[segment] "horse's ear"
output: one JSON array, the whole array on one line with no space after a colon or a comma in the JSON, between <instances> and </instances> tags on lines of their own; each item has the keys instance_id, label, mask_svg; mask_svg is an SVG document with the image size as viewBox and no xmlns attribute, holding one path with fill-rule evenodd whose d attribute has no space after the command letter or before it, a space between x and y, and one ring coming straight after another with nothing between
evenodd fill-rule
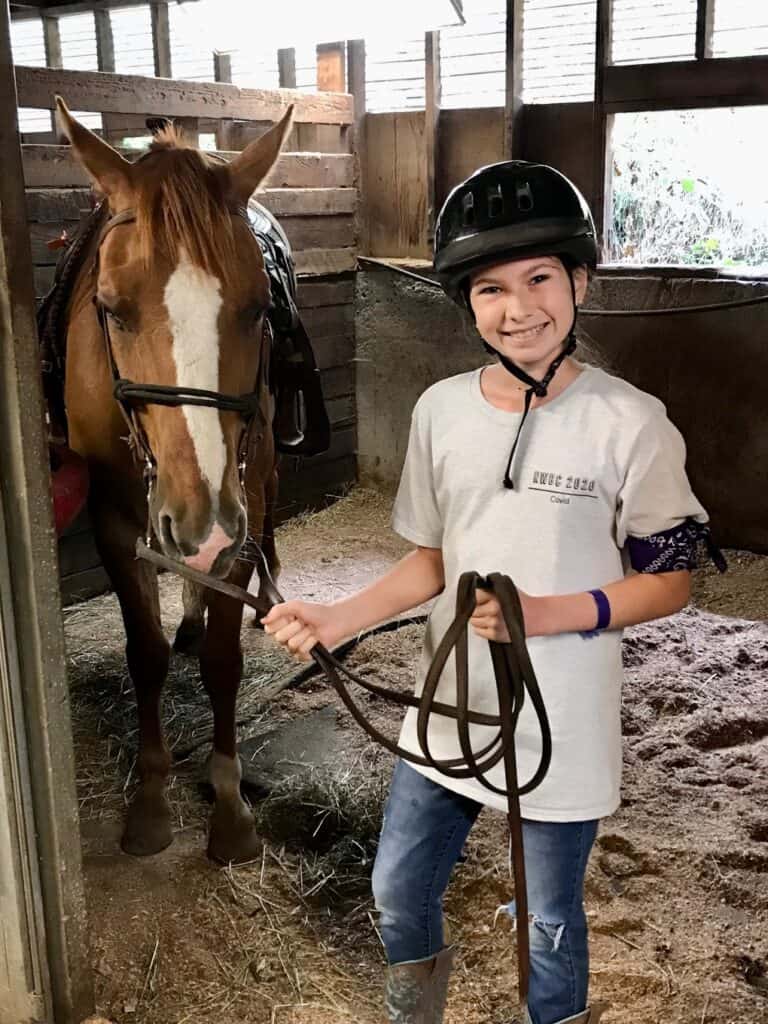
<instances>
[{"instance_id":1,"label":"horse's ear","mask_svg":"<svg viewBox=\"0 0 768 1024\"><path fill-rule=\"evenodd\" d=\"M77 121L71 114L64 101L60 96L56 96L57 116L60 128L71 144L76 157L90 176L96 188L108 197L111 205L122 197L128 202L127 197L131 190L130 177L131 164L107 143Z\"/></svg>"},{"instance_id":2,"label":"horse's ear","mask_svg":"<svg viewBox=\"0 0 768 1024\"><path fill-rule=\"evenodd\" d=\"M282 119L259 138L247 146L229 165L234 190L239 200L245 205L275 163L291 127L293 105L290 105Z\"/></svg>"}]
</instances>

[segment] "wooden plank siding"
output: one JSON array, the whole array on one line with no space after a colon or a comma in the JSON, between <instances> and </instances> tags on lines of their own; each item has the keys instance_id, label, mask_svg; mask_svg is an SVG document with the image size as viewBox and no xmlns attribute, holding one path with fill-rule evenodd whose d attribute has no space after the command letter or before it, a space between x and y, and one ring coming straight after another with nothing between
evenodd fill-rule
<instances>
[{"instance_id":1,"label":"wooden plank siding","mask_svg":"<svg viewBox=\"0 0 768 1024\"><path fill-rule=\"evenodd\" d=\"M354 162L351 154L282 153L265 184L272 188L352 188L354 181ZM81 187L88 184L88 175L74 159L68 146L39 145L31 144L23 147L24 174L27 187ZM218 152L220 156L230 159L236 154L231 152ZM136 156L135 151L122 150L123 155L129 158Z\"/></svg>"},{"instance_id":2,"label":"wooden plank siding","mask_svg":"<svg viewBox=\"0 0 768 1024\"><path fill-rule=\"evenodd\" d=\"M294 103L295 123L347 125L353 123L353 104L351 95L339 93L298 93L291 90L243 89L224 83L187 82L170 79L160 80L141 76L17 66L15 70L19 106L51 110L55 108L55 94L63 95L71 109L104 113L134 113L175 117L239 118L254 121L277 121L290 103Z\"/></svg>"},{"instance_id":3,"label":"wooden plank siding","mask_svg":"<svg viewBox=\"0 0 768 1024\"><path fill-rule=\"evenodd\" d=\"M406 258L431 259L427 212L427 156L425 146L425 112L410 112L368 114L366 120L366 211L369 243L367 254L389 258ZM504 108L483 108L469 110L441 109L435 187L436 209L439 209L450 190L480 166L504 159Z\"/></svg>"}]
</instances>

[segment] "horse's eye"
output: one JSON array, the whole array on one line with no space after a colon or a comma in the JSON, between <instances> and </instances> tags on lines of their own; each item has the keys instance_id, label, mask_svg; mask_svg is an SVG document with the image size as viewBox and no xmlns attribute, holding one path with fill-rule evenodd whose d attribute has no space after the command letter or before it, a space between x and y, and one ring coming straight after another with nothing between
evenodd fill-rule
<instances>
[{"instance_id":1,"label":"horse's eye","mask_svg":"<svg viewBox=\"0 0 768 1024\"><path fill-rule=\"evenodd\" d=\"M124 332L128 330L127 326L123 320L110 310L106 310L106 316L114 326L117 329Z\"/></svg>"}]
</instances>

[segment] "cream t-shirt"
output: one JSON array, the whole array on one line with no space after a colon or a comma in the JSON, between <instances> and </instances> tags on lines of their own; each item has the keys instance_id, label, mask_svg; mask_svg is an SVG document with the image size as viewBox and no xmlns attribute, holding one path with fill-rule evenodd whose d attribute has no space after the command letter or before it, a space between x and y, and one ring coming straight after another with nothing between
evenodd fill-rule
<instances>
[{"instance_id":1,"label":"cream t-shirt","mask_svg":"<svg viewBox=\"0 0 768 1024\"><path fill-rule=\"evenodd\" d=\"M481 394L480 369L438 382L421 396L413 413L407 454L393 513L393 529L413 544L442 549L446 584L429 617L416 688L418 694L433 654L455 613L456 584L462 572L504 573L530 595L568 594L597 588L623 578L627 564L622 551L628 536L644 537L671 528L690 516L703 523L708 517L692 491L685 472L685 444L657 399L599 369L584 366L579 376L554 399L528 413L513 465L514 491L503 488L504 472L521 415L493 407ZM546 705L552 732L553 750L550 770L540 786L520 800L524 818L547 821L587 820L611 814L619 804L621 772L620 702L622 678L621 631L609 630L589 639L573 633L527 639L528 649ZM469 630L470 709L498 715L495 683L487 643ZM527 782L538 764L541 748L539 731L530 700L525 701L516 736L519 783ZM455 721L434 714L428 734L431 755L439 759L461 757ZM449 779L430 768L414 765L422 774L485 805L506 809L506 801L473 779ZM447 664L435 699L456 705L454 658ZM410 752L421 753L416 733L416 710L407 711L399 741ZM481 750L496 731L484 726L471 726L473 750ZM488 773L489 782L504 788L502 762Z\"/></svg>"}]
</instances>

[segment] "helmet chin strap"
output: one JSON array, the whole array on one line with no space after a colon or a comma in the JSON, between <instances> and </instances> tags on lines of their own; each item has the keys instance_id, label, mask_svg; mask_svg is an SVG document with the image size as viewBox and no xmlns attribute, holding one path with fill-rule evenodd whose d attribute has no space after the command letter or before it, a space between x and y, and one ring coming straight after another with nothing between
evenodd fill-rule
<instances>
[{"instance_id":1,"label":"helmet chin strap","mask_svg":"<svg viewBox=\"0 0 768 1024\"><path fill-rule=\"evenodd\" d=\"M571 287L574 310L573 320L562 350L550 364L544 377L538 381L492 346L484 341L484 346L489 353L498 357L502 366L510 373L527 386L525 394L523 414L511 450L503 481L505 489L514 489L512 470L514 458L522 431L530 409L533 396L540 398L547 396L549 386L556 372L566 357L573 353L576 347L575 327L578 314L578 307L576 303L575 285L572 271L568 268L568 275Z\"/></svg>"}]
</instances>

